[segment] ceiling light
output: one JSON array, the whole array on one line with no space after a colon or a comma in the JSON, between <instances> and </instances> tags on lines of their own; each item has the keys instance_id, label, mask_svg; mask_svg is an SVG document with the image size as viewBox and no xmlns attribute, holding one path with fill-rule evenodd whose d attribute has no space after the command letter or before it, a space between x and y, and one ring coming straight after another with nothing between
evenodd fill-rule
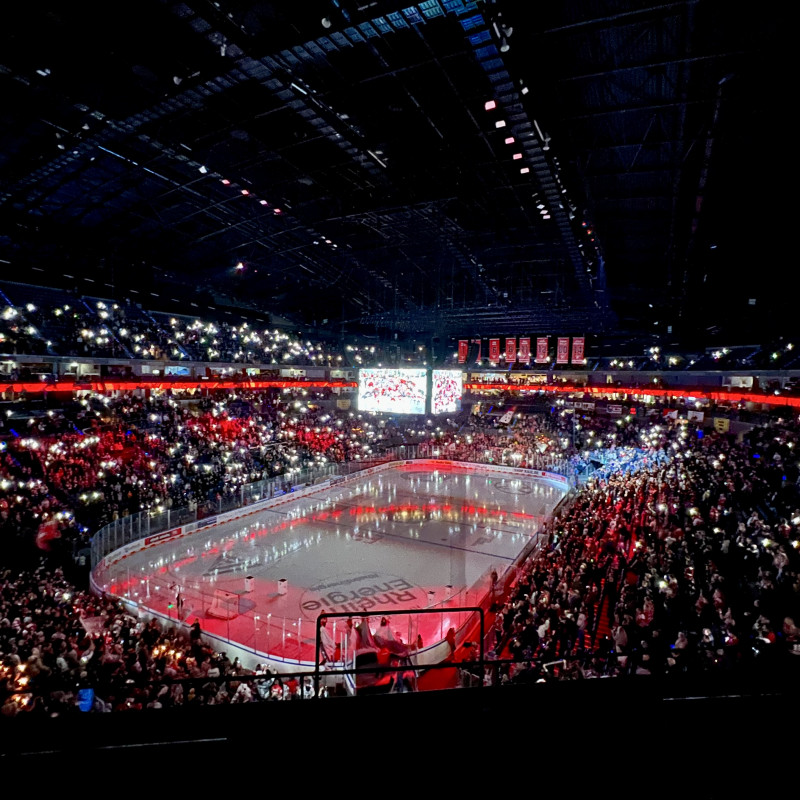
<instances>
[{"instance_id":1,"label":"ceiling light","mask_svg":"<svg viewBox=\"0 0 800 800\"><path fill-rule=\"evenodd\" d=\"M202 174L207 174L208 170L207 167L203 166L200 166L199 168L199 172Z\"/></svg>"},{"instance_id":2,"label":"ceiling light","mask_svg":"<svg viewBox=\"0 0 800 800\"><path fill-rule=\"evenodd\" d=\"M264 206L268 205L268 201L267 201L263 199L259 201L262 206Z\"/></svg>"},{"instance_id":3,"label":"ceiling light","mask_svg":"<svg viewBox=\"0 0 800 800\"><path fill-rule=\"evenodd\" d=\"M514 153L512 158L514 159L512 160L519 160L523 158L522 153Z\"/></svg>"},{"instance_id":4,"label":"ceiling light","mask_svg":"<svg viewBox=\"0 0 800 800\"><path fill-rule=\"evenodd\" d=\"M322 26L327 29L331 27L332 23L329 17L322 17L321 22Z\"/></svg>"},{"instance_id":5,"label":"ceiling light","mask_svg":"<svg viewBox=\"0 0 800 800\"><path fill-rule=\"evenodd\" d=\"M221 183L224 185L230 185L230 180L226 179L221 179Z\"/></svg>"},{"instance_id":6,"label":"ceiling light","mask_svg":"<svg viewBox=\"0 0 800 800\"><path fill-rule=\"evenodd\" d=\"M487 112L496 108L496 101L494 100L490 100L485 102L485 106L484 107Z\"/></svg>"},{"instance_id":7,"label":"ceiling light","mask_svg":"<svg viewBox=\"0 0 800 800\"><path fill-rule=\"evenodd\" d=\"M506 38L504 37L503 37L501 42L500 49L499 47L500 52L505 53L509 51L510 47Z\"/></svg>"},{"instance_id":8,"label":"ceiling light","mask_svg":"<svg viewBox=\"0 0 800 800\"><path fill-rule=\"evenodd\" d=\"M527 95L529 91L528 87L524 86L523 86L521 90L521 92L523 95Z\"/></svg>"},{"instance_id":9,"label":"ceiling light","mask_svg":"<svg viewBox=\"0 0 800 800\"><path fill-rule=\"evenodd\" d=\"M530 171L529 167L524 167L520 169L520 173L522 174L526 174L530 172Z\"/></svg>"},{"instance_id":10,"label":"ceiling light","mask_svg":"<svg viewBox=\"0 0 800 800\"><path fill-rule=\"evenodd\" d=\"M241 189L241 194L245 196L249 195L249 190L245 189Z\"/></svg>"},{"instance_id":11,"label":"ceiling light","mask_svg":"<svg viewBox=\"0 0 800 800\"><path fill-rule=\"evenodd\" d=\"M512 144L515 142L515 138L512 136L505 138L505 144Z\"/></svg>"},{"instance_id":12,"label":"ceiling light","mask_svg":"<svg viewBox=\"0 0 800 800\"><path fill-rule=\"evenodd\" d=\"M502 128L506 126L506 122L503 120L497 120L495 124L496 128Z\"/></svg>"}]
</instances>

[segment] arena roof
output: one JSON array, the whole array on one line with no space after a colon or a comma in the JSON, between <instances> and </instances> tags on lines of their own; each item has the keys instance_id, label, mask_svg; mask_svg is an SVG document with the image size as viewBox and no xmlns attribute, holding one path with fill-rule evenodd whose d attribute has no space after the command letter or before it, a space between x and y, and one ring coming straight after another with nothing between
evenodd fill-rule
<instances>
[{"instance_id":1,"label":"arena roof","mask_svg":"<svg viewBox=\"0 0 800 800\"><path fill-rule=\"evenodd\" d=\"M113 2L15 4L0 32L0 243L1 273L13 280L77 286L86 293L119 296L136 287L162 297L207 298L259 307L299 324L382 331L491 334L629 331L645 338L754 335L782 321L796 281L786 269L781 187L789 157L784 110L788 55L778 44L778 14L696 0L669 3L593 0L581 3L426 0L409 6L390 0L305 0L301 2L125 0Z\"/></svg>"}]
</instances>

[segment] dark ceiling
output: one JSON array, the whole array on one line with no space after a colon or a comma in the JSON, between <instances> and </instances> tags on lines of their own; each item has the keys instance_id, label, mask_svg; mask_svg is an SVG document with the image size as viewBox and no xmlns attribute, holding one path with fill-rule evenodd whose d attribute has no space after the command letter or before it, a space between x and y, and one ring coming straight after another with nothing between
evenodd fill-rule
<instances>
[{"instance_id":1,"label":"dark ceiling","mask_svg":"<svg viewBox=\"0 0 800 800\"><path fill-rule=\"evenodd\" d=\"M480 0L431 0L407 6L388 0L297 0L293 2L128 0L87 2L21 3L3 13L0 41L0 276L19 281L69 284L111 297L137 287L164 296L245 303L301 324L391 331L460 334L631 332L661 339L766 336L783 326L798 281L786 263L782 186L789 164L786 51L779 46L778 14L717 2L484 2Z\"/></svg>"}]
</instances>

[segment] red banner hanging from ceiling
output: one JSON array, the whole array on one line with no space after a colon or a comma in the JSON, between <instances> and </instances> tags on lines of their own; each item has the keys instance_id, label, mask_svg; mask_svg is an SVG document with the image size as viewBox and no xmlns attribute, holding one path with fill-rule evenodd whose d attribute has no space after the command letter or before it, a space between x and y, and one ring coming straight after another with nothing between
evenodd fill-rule
<instances>
[{"instance_id":1,"label":"red banner hanging from ceiling","mask_svg":"<svg viewBox=\"0 0 800 800\"><path fill-rule=\"evenodd\" d=\"M536 357L535 361L540 364L547 363L548 355L548 337L537 337Z\"/></svg>"},{"instance_id":2,"label":"red banner hanging from ceiling","mask_svg":"<svg viewBox=\"0 0 800 800\"><path fill-rule=\"evenodd\" d=\"M517 349L516 338L506 338L505 343L505 353L506 361L509 365L515 363L517 359Z\"/></svg>"},{"instance_id":3,"label":"red banner hanging from ceiling","mask_svg":"<svg viewBox=\"0 0 800 800\"><path fill-rule=\"evenodd\" d=\"M569 337L558 337L557 343L556 364L569 364Z\"/></svg>"},{"instance_id":4,"label":"red banner hanging from ceiling","mask_svg":"<svg viewBox=\"0 0 800 800\"><path fill-rule=\"evenodd\" d=\"M458 363L465 363L467 359L469 346L468 340L459 340L458 345Z\"/></svg>"},{"instance_id":5,"label":"red banner hanging from ceiling","mask_svg":"<svg viewBox=\"0 0 800 800\"><path fill-rule=\"evenodd\" d=\"M531 359L530 343L531 343L530 337L521 337L519 341L519 359L521 363L529 364Z\"/></svg>"},{"instance_id":6,"label":"red banner hanging from ceiling","mask_svg":"<svg viewBox=\"0 0 800 800\"><path fill-rule=\"evenodd\" d=\"M572 364L583 364L585 359L585 337L573 337L572 344L572 356L571 358Z\"/></svg>"},{"instance_id":7,"label":"red banner hanging from ceiling","mask_svg":"<svg viewBox=\"0 0 800 800\"><path fill-rule=\"evenodd\" d=\"M494 338L489 340L489 358L490 362L495 363L499 361L500 349L499 344L500 340L498 338Z\"/></svg>"}]
</instances>

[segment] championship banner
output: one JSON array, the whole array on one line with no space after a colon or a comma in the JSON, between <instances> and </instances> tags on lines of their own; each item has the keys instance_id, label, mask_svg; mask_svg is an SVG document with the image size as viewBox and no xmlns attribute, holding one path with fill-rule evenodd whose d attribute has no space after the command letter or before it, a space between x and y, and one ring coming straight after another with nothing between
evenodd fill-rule
<instances>
[{"instance_id":1,"label":"championship banner","mask_svg":"<svg viewBox=\"0 0 800 800\"><path fill-rule=\"evenodd\" d=\"M556 364L569 364L569 337L558 337L557 342Z\"/></svg>"},{"instance_id":2,"label":"championship banner","mask_svg":"<svg viewBox=\"0 0 800 800\"><path fill-rule=\"evenodd\" d=\"M584 360L585 342L585 337L573 337L572 350L572 359L571 357L572 364L583 364Z\"/></svg>"},{"instance_id":3,"label":"championship banner","mask_svg":"<svg viewBox=\"0 0 800 800\"><path fill-rule=\"evenodd\" d=\"M510 364L516 362L517 358L517 352L516 338L506 338L505 345L506 352L505 354L506 362Z\"/></svg>"},{"instance_id":4,"label":"championship banner","mask_svg":"<svg viewBox=\"0 0 800 800\"><path fill-rule=\"evenodd\" d=\"M531 359L530 342L530 337L522 337L519 341L519 359L521 363L529 364Z\"/></svg>"},{"instance_id":5,"label":"championship banner","mask_svg":"<svg viewBox=\"0 0 800 800\"><path fill-rule=\"evenodd\" d=\"M539 337L537 339L536 360L535 358L536 363L546 363L548 354L548 337Z\"/></svg>"},{"instance_id":6,"label":"championship banner","mask_svg":"<svg viewBox=\"0 0 800 800\"><path fill-rule=\"evenodd\" d=\"M499 361L500 348L499 344L500 340L498 339L489 339L489 358L490 362L495 363Z\"/></svg>"},{"instance_id":7,"label":"championship banner","mask_svg":"<svg viewBox=\"0 0 800 800\"><path fill-rule=\"evenodd\" d=\"M467 359L468 352L469 346L468 340L459 340L458 345L458 363L465 363Z\"/></svg>"}]
</instances>

